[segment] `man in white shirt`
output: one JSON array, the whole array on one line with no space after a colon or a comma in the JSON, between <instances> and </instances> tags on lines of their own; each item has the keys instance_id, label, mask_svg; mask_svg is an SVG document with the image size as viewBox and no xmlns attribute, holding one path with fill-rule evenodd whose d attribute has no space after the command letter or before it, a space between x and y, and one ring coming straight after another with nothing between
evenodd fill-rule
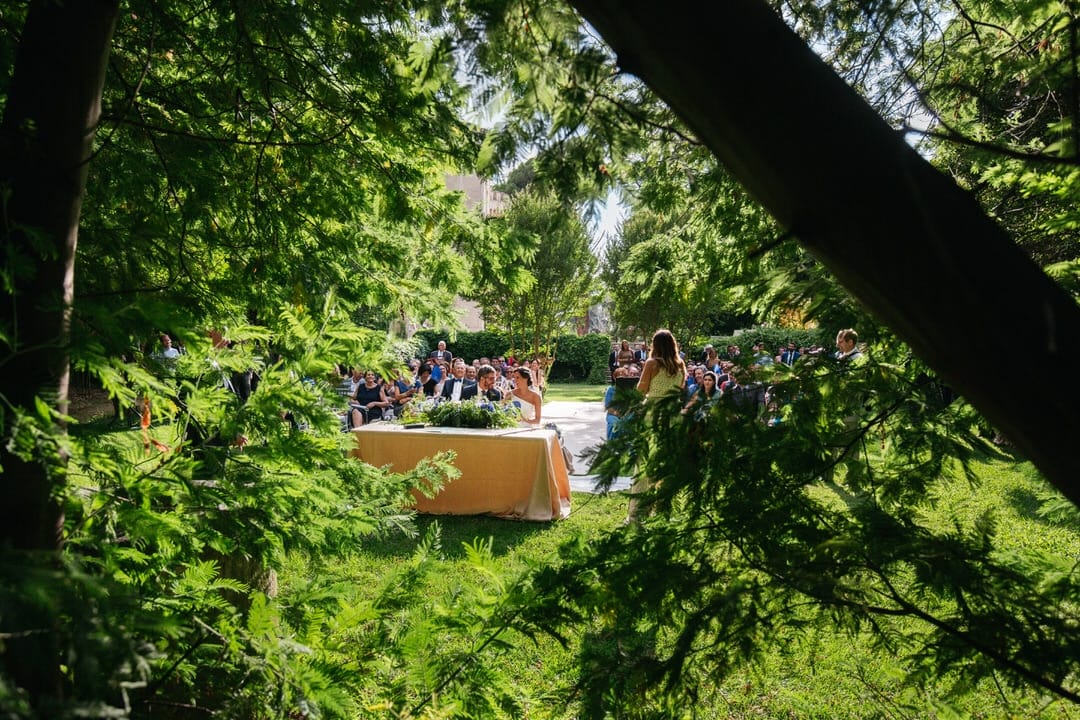
<instances>
[{"instance_id":1,"label":"man in white shirt","mask_svg":"<svg viewBox=\"0 0 1080 720\"><path fill-rule=\"evenodd\" d=\"M453 363L451 371L453 375L444 382L442 392L442 398L456 402L472 398L476 395L477 389L476 383L470 383L465 379L466 369L464 361L458 357Z\"/></svg>"},{"instance_id":2,"label":"man in white shirt","mask_svg":"<svg viewBox=\"0 0 1080 720\"><path fill-rule=\"evenodd\" d=\"M838 332L836 340L836 345L837 349L836 358L842 362L847 363L855 364L862 359L862 354L858 347L858 336L855 330L851 329L843 329Z\"/></svg>"},{"instance_id":3,"label":"man in white shirt","mask_svg":"<svg viewBox=\"0 0 1080 720\"><path fill-rule=\"evenodd\" d=\"M453 359L453 355L446 348L446 341L440 340L437 345L437 350L433 351L429 354L429 358L436 361L441 362L451 363Z\"/></svg>"},{"instance_id":4,"label":"man in white shirt","mask_svg":"<svg viewBox=\"0 0 1080 720\"><path fill-rule=\"evenodd\" d=\"M171 338L168 334L161 334L160 339L163 349L160 356L166 359L174 359L180 356L180 352L173 346Z\"/></svg>"},{"instance_id":5,"label":"man in white shirt","mask_svg":"<svg viewBox=\"0 0 1080 720\"><path fill-rule=\"evenodd\" d=\"M496 385L498 374L494 367L484 363L477 372L477 393L481 395L484 399L490 402L501 402L504 397L503 393Z\"/></svg>"}]
</instances>

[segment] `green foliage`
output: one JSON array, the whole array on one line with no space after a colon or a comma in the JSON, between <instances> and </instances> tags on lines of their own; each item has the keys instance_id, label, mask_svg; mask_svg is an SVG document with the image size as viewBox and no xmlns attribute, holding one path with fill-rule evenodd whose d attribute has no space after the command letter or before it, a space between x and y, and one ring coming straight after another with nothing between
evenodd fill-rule
<instances>
[{"instance_id":1,"label":"green foliage","mask_svg":"<svg viewBox=\"0 0 1080 720\"><path fill-rule=\"evenodd\" d=\"M955 697L989 679L1074 700L1078 644L1070 606L1077 595L1071 552L1034 551L1005 535L995 510L967 506L976 415L945 392L732 182L663 104L624 71L568 6L553 3L405 4L158 3L126 4L116 35L79 238L74 354L127 409L148 397L154 423L146 430L77 428L69 442L45 396L32 407L5 408L5 447L48 468L48 487L65 505L61 555L0 554L1 710L10 716L31 714L30 695L9 680L15 663L57 671L42 717L201 713L227 717L372 716L520 717L531 711L512 687L516 676L487 662L509 648L509 629L542 641L584 628L576 679L584 717L684 715L774 644L835 628L872 637L920 689L946 678ZM695 421L662 404L635 412L598 461L606 480L638 470L657 483L643 498L642 528L620 528L594 543L574 538L561 552L565 562L511 583L498 576L487 542L468 545L468 578L435 599L424 594L442 549L435 532L382 584L339 562L392 533L411 532L410 491L432 492L454 472L444 456L402 475L377 471L349 458L351 438L340 433L327 373L343 356L370 367L394 360L377 328L405 315L450 323L450 297L460 292L480 297L518 347L541 352L593 295L588 240L576 210L620 182L647 232L610 258L627 307L641 299L636 325L669 325L686 341L707 334L712 312L749 312L760 322L816 320L823 329L854 326L876 342L872 362L847 373L825 359L757 376L773 386L781 424L771 427L735 393ZM902 2L885 15L849 4L798 2L782 8L870 98L909 99L907 48L927 47L915 74L946 81L923 94L977 151L935 154L1027 238L1040 260L1074 257L1075 174L1064 164L1032 169L1025 152L1053 158L1073 153L1073 103L1055 101L1073 82L1074 20L1055 3L975 4L952 16L940 49L905 30L935 27L933 8ZM483 224L440 187L444 166L475 161L492 170L541 137L533 181L504 220ZM479 95L507 103L499 126L483 139L454 115L464 96L454 63L470 51L476 66L499 71ZM0 80L6 93L25 9L0 9ZM189 351L173 365L156 362L150 342L160 328L174 329ZM305 578L270 601L271 569L286 561L306 564ZM232 374L255 369L261 383L245 405L222 388ZM559 363L581 356L582 373L595 376L592 350L561 346ZM237 343L225 350L205 339L209 327ZM982 152L1004 137L1011 153L1005 160ZM4 279L16 281L29 266L15 257ZM1061 508L1023 496L1053 521Z\"/></svg>"},{"instance_id":2,"label":"green foliage","mask_svg":"<svg viewBox=\"0 0 1080 720\"><path fill-rule=\"evenodd\" d=\"M1075 17L1065 4L1036 0L1006 5L990 2L966 2L964 12L953 17L939 33L927 38L915 51L914 64L924 86L919 90L933 120L930 142L935 164L972 191L983 205L1036 261L1044 265L1080 257L1080 221L1075 210L1079 187L1075 164L1077 119L1074 105L1058 101L1073 91L1076 81Z\"/></svg>"},{"instance_id":3,"label":"green foliage","mask_svg":"<svg viewBox=\"0 0 1080 720\"><path fill-rule=\"evenodd\" d=\"M709 720L734 717L822 717L865 720L892 715L908 717L1059 717L1070 710L1035 693L1017 692L989 681L978 684L967 697L945 700L956 673L942 675L921 690L904 684L905 658L876 648L871 631L832 630L808 607L795 611L797 620L777 629L778 641L759 643L759 662L736 665L722 678L705 662L686 669L687 683L698 693L682 704L664 698L664 690L641 682L652 670L623 633L612 633L601 624L608 614L617 615L629 629L642 621L635 605L619 607L613 597L605 612L559 627L559 641L544 632L529 638L516 634L519 623L497 624L510 616L511 605L473 638L465 634L472 624L426 625L434 641L424 647L430 656L473 648L497 630L508 643L500 647L488 644L462 671L483 664L500 690L508 675L512 679L514 696L522 706L555 718L584 717L581 698L575 687L602 688L608 676L625 670L619 680L624 692L606 706L620 717L655 717L693 701L697 717ZM536 578L560 558L573 561L581 551L625 533L626 498L623 492L607 495L575 494L571 517L554 524L514 523L486 517L419 517L419 529L439 527L440 545L421 581L404 590L441 609L438 613L420 608L401 623L406 627L440 616L475 593L514 589L520 603L548 583ZM980 482L975 489L962 477L946 487L946 500L928 512L947 526L951 515L959 514L964 523L990 510L998 516L1000 541L1062 556L1074 555L1080 543L1074 527L1049 526L1034 515L1031 493L1044 485L1020 462L982 457L972 466ZM336 574L352 594L348 606L364 606L381 587L394 583L404 567L414 567L414 541L390 538L371 542L318 575L304 566L287 567L282 582L332 584ZM428 677L425 660L405 659L380 675L381 685L369 692L389 695L393 679L408 672L415 678ZM606 672L583 676L578 668L580 658L591 668L606 667ZM727 554L709 556L719 565L727 562ZM668 634L657 637L658 647L668 647Z\"/></svg>"},{"instance_id":4,"label":"green foliage","mask_svg":"<svg viewBox=\"0 0 1080 720\"><path fill-rule=\"evenodd\" d=\"M474 428L507 428L517 426L518 415L510 410L511 405L506 408L464 401L459 403L443 402L419 415L417 419L441 427Z\"/></svg>"},{"instance_id":5,"label":"green foliage","mask_svg":"<svg viewBox=\"0 0 1080 720\"><path fill-rule=\"evenodd\" d=\"M770 424L754 392L730 393L699 417L680 413L681 401L655 402L630 414L617 437L605 445L593 467L606 482L632 472L653 482L639 497L638 524L575 551L575 558L545 578L546 600L529 611L574 613L602 619L598 637L623 649L621 671L612 672L609 654L582 657L581 680L589 717L617 711L611 698L650 697L654 692L673 700L692 698L797 628L836 627L853 634L871 632L884 652L899 654L908 665L907 681L919 689L947 676L953 684L946 697L960 697L991 676L1013 687L1035 687L1073 702L1078 633L1059 603L1077 592L1068 559L1027 551L1020 537L1003 538L995 512L968 512L956 489L976 480L968 463L985 442L969 433L975 415L960 401L948 402L922 366L881 337L867 363L851 369L827 357L810 358L793 369L773 366L754 378L769 390L782 422ZM934 506L955 498L942 513Z\"/></svg>"},{"instance_id":6,"label":"green foliage","mask_svg":"<svg viewBox=\"0 0 1080 720\"><path fill-rule=\"evenodd\" d=\"M596 263L584 225L573 207L552 195L533 191L518 194L502 217L492 220L509 245L528 252L520 266L532 279L531 286L519 289L497 278L474 294L482 303L487 323L513 337L525 337L526 345L514 349L533 356L551 353L545 345L549 339L573 327L576 319L584 315L595 294L594 274Z\"/></svg>"},{"instance_id":7,"label":"green foliage","mask_svg":"<svg viewBox=\"0 0 1080 720\"><path fill-rule=\"evenodd\" d=\"M128 5L116 30L104 100L106 114L90 175L80 232L77 331L102 337L101 318L115 315L123 334L138 335L154 314L147 302L173 308L178 319L193 314L226 325L242 319L265 322L283 302L317 308L332 290L357 324L378 329L403 315L448 322L451 297L469 285L471 260L455 243L461 235L480 239L476 221L443 186L443 169L473 157L477 138L454 114L460 100L445 47L425 41L425 28L407 5L371 6L359 14L346 4L308 8L261 1L234 7L219 3L201 12L148 0ZM369 11L378 22L363 21Z\"/></svg>"},{"instance_id":8,"label":"green foliage","mask_svg":"<svg viewBox=\"0 0 1080 720\"><path fill-rule=\"evenodd\" d=\"M548 370L547 377L549 381L584 381L594 384L608 383L608 358L612 341L606 334L590 333L582 336L572 335L560 336L557 340L557 352L554 363Z\"/></svg>"},{"instance_id":9,"label":"green foliage","mask_svg":"<svg viewBox=\"0 0 1080 720\"><path fill-rule=\"evenodd\" d=\"M724 353L728 345L737 345L743 354L749 354L751 347L759 343L763 344L767 352L774 356L777 347L786 346L788 342L794 342L799 348L810 348L816 345L822 347L828 352L833 352L834 348L835 333L830 329L811 329L764 327L755 327L744 330L737 335L708 337L708 342L681 348L692 358L702 357L705 344L712 344L718 353Z\"/></svg>"},{"instance_id":10,"label":"green foliage","mask_svg":"<svg viewBox=\"0 0 1080 720\"><path fill-rule=\"evenodd\" d=\"M273 360L245 351L246 344L228 350L193 340L172 373L134 366L123 377L138 380L139 393L149 398L152 423L145 429L75 428L70 445L62 564L36 563L41 571L28 573L27 558L9 550L3 553L0 614L13 637L34 630L46 617L57 623L54 658L40 660L43 669L65 657L78 658L66 667L63 713L123 715L183 704L231 717L283 716L306 709L348 716L357 709L358 689L338 684L351 661L329 659L298 632L324 618L321 608L266 600L276 590L273 570L289 552L327 559L377 535L414 532L407 511L410 487L432 494L455 470L442 458L404 474L383 473L349 457L353 438L343 433L330 403L334 389L321 383L334 358L356 350L357 330L346 322L319 322L301 310L285 309L274 332L252 327L244 337L261 337L276 349ZM233 369L255 367L261 380L245 405L221 387ZM5 712L14 712L21 698L16 691L2 700ZM383 640L367 636L375 652Z\"/></svg>"},{"instance_id":11,"label":"green foliage","mask_svg":"<svg viewBox=\"0 0 1080 720\"><path fill-rule=\"evenodd\" d=\"M506 355L511 346L511 342L503 333L496 331L460 332L452 335L440 330L425 329L417 332L414 338L420 342L420 357L426 357L429 352L435 350L439 341L443 340L447 342L447 349L456 357L461 357L469 361L483 357L492 358Z\"/></svg>"}]
</instances>

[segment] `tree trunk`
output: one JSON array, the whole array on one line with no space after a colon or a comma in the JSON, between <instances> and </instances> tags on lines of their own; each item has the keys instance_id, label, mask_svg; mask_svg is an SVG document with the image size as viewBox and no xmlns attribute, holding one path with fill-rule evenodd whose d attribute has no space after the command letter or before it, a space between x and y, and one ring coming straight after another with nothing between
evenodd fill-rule
<instances>
[{"instance_id":1,"label":"tree trunk","mask_svg":"<svg viewBox=\"0 0 1080 720\"><path fill-rule=\"evenodd\" d=\"M0 387L4 436L0 445L0 547L41 554L40 562L49 562L59 548L62 517L57 491L64 479L64 457L45 446L27 462L8 451L14 409L33 411L37 397L64 413L67 403L69 330L76 237L89 157L99 117L108 49L118 13L118 0L80 0L74 3L37 0L31 4L17 50L14 72L0 129L0 187L5 195L1 231L8 261L6 287L0 295L0 315L5 341L0 348ZM34 632L6 643L9 670L43 716L60 696L59 656L51 619L43 608L26 606L19 617L5 617L6 629L17 623Z\"/></svg>"},{"instance_id":2,"label":"tree trunk","mask_svg":"<svg viewBox=\"0 0 1080 720\"><path fill-rule=\"evenodd\" d=\"M1027 257L969 195L921 158L761 0L656 3L645 0L570 0L618 54L622 68L639 76L685 120L736 178L852 292L1016 444L1063 494L1080 506L1080 456L1071 445L1080 434L1075 402L1080 395L1080 376L1065 362L1080 351L1080 307ZM1022 366L1028 386L1008 388L998 361L1004 351ZM1039 383L1045 372L1053 382Z\"/></svg>"}]
</instances>

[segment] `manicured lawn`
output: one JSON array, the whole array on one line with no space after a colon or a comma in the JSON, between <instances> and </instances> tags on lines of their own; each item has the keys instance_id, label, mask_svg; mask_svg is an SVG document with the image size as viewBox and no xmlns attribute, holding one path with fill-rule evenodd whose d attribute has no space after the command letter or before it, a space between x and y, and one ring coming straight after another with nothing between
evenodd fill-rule
<instances>
[{"instance_id":1,"label":"manicured lawn","mask_svg":"<svg viewBox=\"0 0 1080 720\"><path fill-rule=\"evenodd\" d=\"M602 401L607 385L599 385L572 383L550 383L545 391L544 396L544 401L578 401L583 402Z\"/></svg>"}]
</instances>

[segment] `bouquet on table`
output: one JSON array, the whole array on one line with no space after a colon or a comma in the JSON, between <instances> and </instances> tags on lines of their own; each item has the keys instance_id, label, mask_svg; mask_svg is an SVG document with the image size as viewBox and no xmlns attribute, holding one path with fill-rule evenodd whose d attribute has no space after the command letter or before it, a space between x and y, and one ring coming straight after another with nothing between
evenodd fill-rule
<instances>
[{"instance_id":1,"label":"bouquet on table","mask_svg":"<svg viewBox=\"0 0 1080 720\"><path fill-rule=\"evenodd\" d=\"M410 413L402 419L409 423L424 422L434 426L445 427L478 428L504 428L515 427L519 418L517 408L511 404L503 405L487 401L475 402L454 402L437 399L429 399L417 404L410 403Z\"/></svg>"}]
</instances>

